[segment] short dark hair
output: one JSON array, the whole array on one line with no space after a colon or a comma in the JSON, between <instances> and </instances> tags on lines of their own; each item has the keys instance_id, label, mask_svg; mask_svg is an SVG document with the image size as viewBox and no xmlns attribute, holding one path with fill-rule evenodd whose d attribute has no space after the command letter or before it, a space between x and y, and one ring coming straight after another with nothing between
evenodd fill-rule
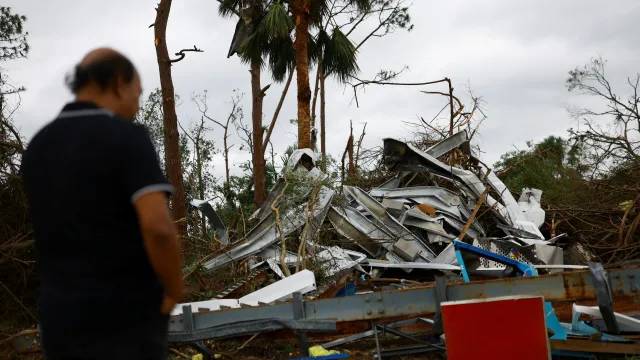
<instances>
[{"instance_id":1,"label":"short dark hair","mask_svg":"<svg viewBox=\"0 0 640 360\"><path fill-rule=\"evenodd\" d=\"M66 77L66 84L73 94L76 94L88 85L92 83L97 84L102 90L115 89L118 84L118 80L122 80L129 85L132 82L136 72L136 70L132 62L124 56L120 54L112 54L103 58L85 65L76 65L73 73Z\"/></svg>"}]
</instances>

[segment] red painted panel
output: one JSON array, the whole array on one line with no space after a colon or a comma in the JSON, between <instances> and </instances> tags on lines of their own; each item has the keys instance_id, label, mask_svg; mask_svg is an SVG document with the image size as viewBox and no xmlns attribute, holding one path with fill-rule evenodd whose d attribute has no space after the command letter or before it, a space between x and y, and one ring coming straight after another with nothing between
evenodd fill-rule
<instances>
[{"instance_id":1,"label":"red painted panel","mask_svg":"<svg viewBox=\"0 0 640 360\"><path fill-rule=\"evenodd\" d=\"M544 299L540 297L504 297L498 298L448 302L442 304L443 323L445 332L445 341L449 360L487 359L496 360L545 360L550 359L550 348L547 334L544 307Z\"/></svg>"}]
</instances>

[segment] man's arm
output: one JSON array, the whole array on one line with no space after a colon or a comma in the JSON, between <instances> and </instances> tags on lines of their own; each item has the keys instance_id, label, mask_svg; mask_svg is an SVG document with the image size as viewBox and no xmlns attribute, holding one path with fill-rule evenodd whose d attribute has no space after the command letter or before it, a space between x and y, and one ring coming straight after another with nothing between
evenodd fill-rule
<instances>
[{"instance_id":1,"label":"man's arm","mask_svg":"<svg viewBox=\"0 0 640 360\"><path fill-rule=\"evenodd\" d=\"M129 124L126 133L122 138L123 143L121 156L122 164L120 176L124 188L136 211L146 251L153 269L161 281L165 292L165 300L162 312L170 312L173 305L183 297L182 265L180 244L174 224L168 207L167 198L173 189L164 176L153 145L146 129L139 125Z\"/></svg>"},{"instance_id":2,"label":"man's arm","mask_svg":"<svg viewBox=\"0 0 640 360\"><path fill-rule=\"evenodd\" d=\"M147 253L152 266L164 286L166 295L176 302L183 297L183 284L181 266L181 250L176 230L167 206L166 193L158 191L153 191L139 196L134 202Z\"/></svg>"}]
</instances>

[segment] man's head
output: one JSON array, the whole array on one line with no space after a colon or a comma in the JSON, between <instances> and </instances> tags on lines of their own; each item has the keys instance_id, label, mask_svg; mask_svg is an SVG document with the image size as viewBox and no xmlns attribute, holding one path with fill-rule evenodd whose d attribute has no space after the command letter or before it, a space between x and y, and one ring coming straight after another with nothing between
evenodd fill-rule
<instances>
[{"instance_id":1,"label":"man's head","mask_svg":"<svg viewBox=\"0 0 640 360\"><path fill-rule=\"evenodd\" d=\"M90 51L75 68L73 76L67 79L67 85L76 97L76 101L90 101L102 108L109 109L123 119L133 119L139 108L140 98L142 92L140 78L133 64L126 57L112 49L106 48L102 48Z\"/></svg>"}]
</instances>

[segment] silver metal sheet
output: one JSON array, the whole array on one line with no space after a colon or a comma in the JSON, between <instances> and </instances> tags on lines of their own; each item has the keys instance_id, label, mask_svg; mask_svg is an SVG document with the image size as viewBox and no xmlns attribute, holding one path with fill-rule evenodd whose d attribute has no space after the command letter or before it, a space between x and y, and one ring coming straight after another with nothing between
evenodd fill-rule
<instances>
[{"instance_id":1,"label":"silver metal sheet","mask_svg":"<svg viewBox=\"0 0 640 360\"><path fill-rule=\"evenodd\" d=\"M325 276L330 277L352 268L356 267L364 273L368 273L361 268L359 264L366 260L366 255L361 253L345 250L337 246L332 246L328 247L320 246L321 251L316 253L314 259L322 264L322 269Z\"/></svg>"},{"instance_id":2,"label":"silver metal sheet","mask_svg":"<svg viewBox=\"0 0 640 360\"><path fill-rule=\"evenodd\" d=\"M539 230L537 226L525 217L521 208L511 193L503 182L498 178L496 174L491 171L488 175L487 179L492 188L500 195L503 203L504 204L512 223L515 227L535 234L540 239L544 239L544 237Z\"/></svg>"},{"instance_id":3,"label":"silver metal sheet","mask_svg":"<svg viewBox=\"0 0 640 360\"><path fill-rule=\"evenodd\" d=\"M532 189L524 188L518 201L518 204L522 211L524 216L527 220L532 222L539 228L544 224L546 212L541 208L540 202L542 191L537 189Z\"/></svg>"},{"instance_id":4,"label":"silver metal sheet","mask_svg":"<svg viewBox=\"0 0 640 360\"><path fill-rule=\"evenodd\" d=\"M336 207L332 206L328 213L328 218L338 233L356 244L372 256L377 256L380 247L390 247L393 242L392 236L372 222L359 212L349 207Z\"/></svg>"},{"instance_id":5,"label":"silver metal sheet","mask_svg":"<svg viewBox=\"0 0 640 360\"><path fill-rule=\"evenodd\" d=\"M440 252L440 254L431 262L436 263L443 264L458 265L458 263L454 248L453 243L450 243L444 250Z\"/></svg>"},{"instance_id":6,"label":"silver metal sheet","mask_svg":"<svg viewBox=\"0 0 640 360\"><path fill-rule=\"evenodd\" d=\"M324 199L329 195L329 203L319 209L319 211L315 211L318 209L318 204L314 207L315 216L310 219L306 224L301 234L306 234L306 241L309 246L313 246L316 244L319 231L326 218L328 212L330 208L330 201L333 196L333 191L323 186L318 192L317 198L316 202L320 202L320 199ZM330 190L331 194L328 194ZM318 168L314 168L314 170Z\"/></svg>"},{"instance_id":7,"label":"silver metal sheet","mask_svg":"<svg viewBox=\"0 0 640 360\"><path fill-rule=\"evenodd\" d=\"M371 267L390 268L422 269L431 270L438 270L459 271L460 267L456 265L452 265L440 263L427 263L405 262L396 262L379 260L371 259L367 259L367 265Z\"/></svg>"},{"instance_id":8,"label":"silver metal sheet","mask_svg":"<svg viewBox=\"0 0 640 360\"><path fill-rule=\"evenodd\" d=\"M203 267L208 270L213 270L237 260L241 259L254 254L281 240L276 227L274 214L271 214L249 232L247 237L247 241L238 245L233 248L228 250L203 264ZM304 211L304 206L298 206L281 216L281 223L283 231L283 236L287 236L305 224ZM317 202L317 209L314 213L314 217L319 215L326 211L326 208L330 206L331 200L334 194L334 190L328 189L320 193Z\"/></svg>"},{"instance_id":9,"label":"silver metal sheet","mask_svg":"<svg viewBox=\"0 0 640 360\"><path fill-rule=\"evenodd\" d=\"M454 149L459 148L464 152L469 154L471 153L470 144L467 131L463 130L444 139L427 149L426 153L437 158L445 154Z\"/></svg>"},{"instance_id":10,"label":"silver metal sheet","mask_svg":"<svg viewBox=\"0 0 640 360\"><path fill-rule=\"evenodd\" d=\"M424 152L410 144L390 138L384 139L384 156L385 166L391 170L402 171L429 172L442 177L452 179L456 184L475 196L476 199L480 197L485 190L483 182L472 172L444 164L432 156ZM504 206L498 202L489 195L486 199L487 205L493 208L497 215L503 218L506 223L511 224L509 215Z\"/></svg>"},{"instance_id":11,"label":"silver metal sheet","mask_svg":"<svg viewBox=\"0 0 640 360\"><path fill-rule=\"evenodd\" d=\"M286 169L290 170L294 170L304 155L308 156L313 162L314 166L319 157L319 155L312 150L308 148L298 149L294 150L288 160L286 166L285 164Z\"/></svg>"},{"instance_id":12,"label":"silver metal sheet","mask_svg":"<svg viewBox=\"0 0 640 360\"><path fill-rule=\"evenodd\" d=\"M204 216L208 218L211 224L215 229L216 237L224 244L228 243L228 236L227 232L226 227L215 210L212 203L205 200L192 199L191 205L195 206Z\"/></svg>"},{"instance_id":13,"label":"silver metal sheet","mask_svg":"<svg viewBox=\"0 0 640 360\"><path fill-rule=\"evenodd\" d=\"M351 197L368 210L376 219L379 223L387 227L394 236L398 238L394 246L394 252L398 253L405 260L416 261L419 257L427 261L435 258L435 254L412 233L387 212L385 207L360 189L356 187L344 186L343 189L346 195Z\"/></svg>"}]
</instances>

